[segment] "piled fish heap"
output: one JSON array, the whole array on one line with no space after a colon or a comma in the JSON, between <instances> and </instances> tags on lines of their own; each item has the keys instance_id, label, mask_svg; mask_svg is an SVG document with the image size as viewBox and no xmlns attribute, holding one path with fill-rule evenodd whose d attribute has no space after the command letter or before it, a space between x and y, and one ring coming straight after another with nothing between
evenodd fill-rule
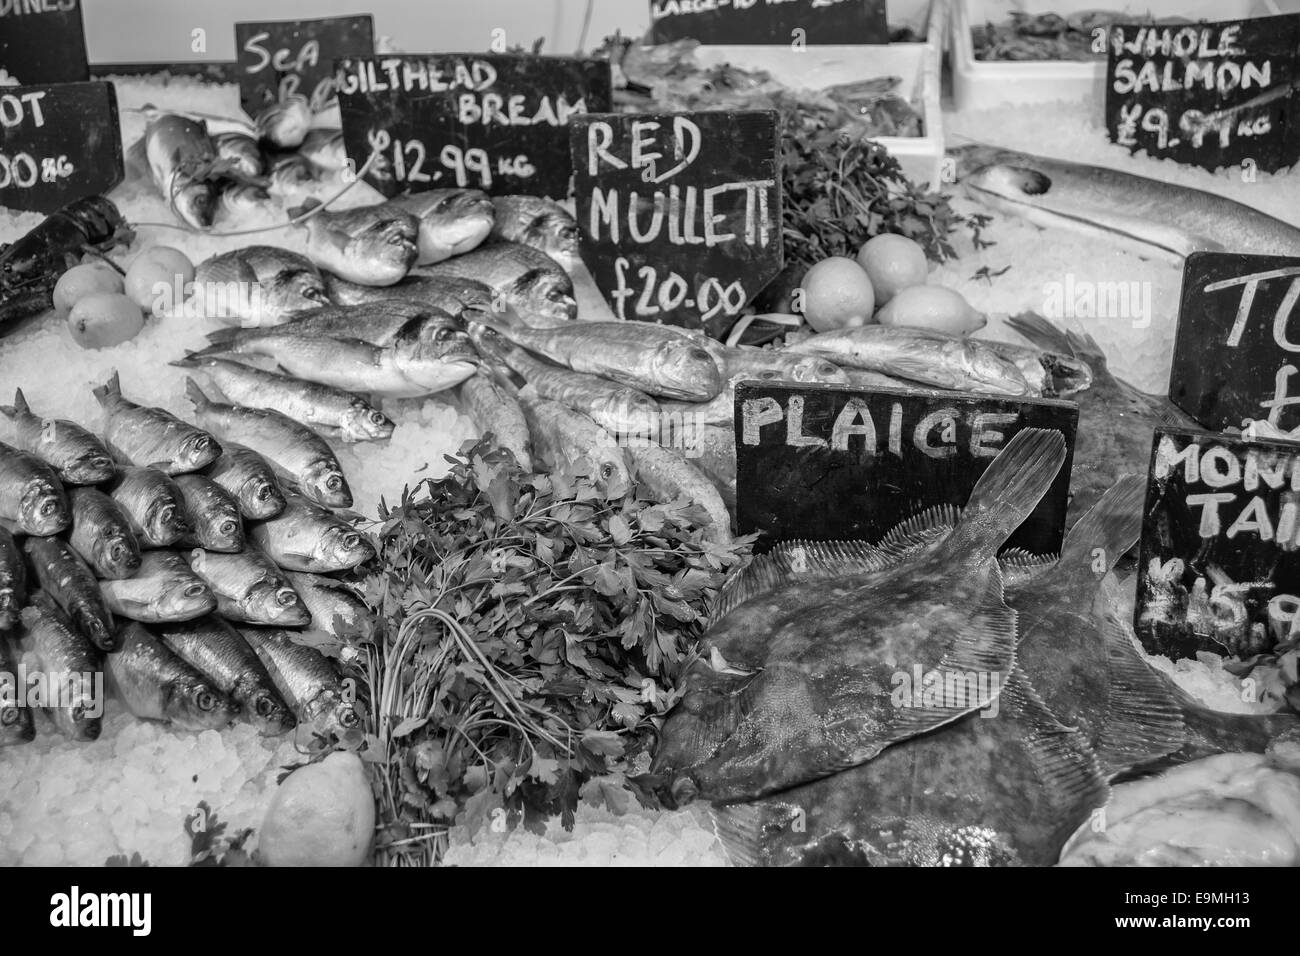
<instances>
[{"instance_id":1,"label":"piled fish heap","mask_svg":"<svg viewBox=\"0 0 1300 956\"><path fill-rule=\"evenodd\" d=\"M366 538L332 510L352 504L347 482L326 442L308 428L274 411L213 403L194 388L198 426L125 398L116 375L93 392L104 410L102 439L75 422L43 418L29 408L21 390L4 412L15 444L0 443L0 668L15 675L15 648L34 659L38 696L10 681L0 712L1 743L18 744L34 739L33 705L45 708L58 730L74 741L95 740L101 729L103 673L132 714L190 731L223 728L238 718L273 736L300 726L328 739L360 721L340 671L319 647L339 653L370 638L373 620L358 593L331 575L354 569L375 555Z\"/></svg>"}]
</instances>

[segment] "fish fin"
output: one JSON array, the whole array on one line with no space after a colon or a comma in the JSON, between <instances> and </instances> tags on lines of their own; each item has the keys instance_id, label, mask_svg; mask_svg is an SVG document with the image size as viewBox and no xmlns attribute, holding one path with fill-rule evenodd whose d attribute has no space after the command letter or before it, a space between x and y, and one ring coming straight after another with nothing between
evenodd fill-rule
<instances>
[{"instance_id":1,"label":"fish fin","mask_svg":"<svg viewBox=\"0 0 1300 956\"><path fill-rule=\"evenodd\" d=\"M1012 589L1021 587L1036 576L1038 572L1046 570L1056 564L1060 558L1058 554L1036 555L1022 549L1012 548L999 554L998 559L1003 575L1005 589Z\"/></svg>"},{"instance_id":2,"label":"fish fin","mask_svg":"<svg viewBox=\"0 0 1300 956\"><path fill-rule=\"evenodd\" d=\"M196 411L200 412L212 404L211 400L207 397L193 378L186 377L185 391L187 396L195 407Z\"/></svg>"},{"instance_id":3,"label":"fish fin","mask_svg":"<svg viewBox=\"0 0 1300 956\"><path fill-rule=\"evenodd\" d=\"M878 548L900 559L916 549L932 543L951 532L960 520L962 509L952 505L940 505L928 509L907 519L890 530L878 544Z\"/></svg>"},{"instance_id":4,"label":"fish fin","mask_svg":"<svg viewBox=\"0 0 1300 956\"><path fill-rule=\"evenodd\" d=\"M1026 312L1007 318L1005 325L1027 340L1034 346L1042 350L1077 357L1069 333L1036 312Z\"/></svg>"},{"instance_id":5,"label":"fish fin","mask_svg":"<svg viewBox=\"0 0 1300 956\"><path fill-rule=\"evenodd\" d=\"M204 364L203 357L198 352L192 351L187 351L185 355L181 358L170 362L169 365L182 368L195 368L200 367Z\"/></svg>"},{"instance_id":6,"label":"fish fin","mask_svg":"<svg viewBox=\"0 0 1300 956\"><path fill-rule=\"evenodd\" d=\"M1128 552L1140 539L1147 480L1139 475L1123 474L1089 511L1077 520L1066 536L1063 545L1060 566L1064 572L1078 576L1085 576L1090 573L1100 576L1111 570L1118 559ZM1097 567L1098 560L1104 562L1104 567Z\"/></svg>"},{"instance_id":7,"label":"fish fin","mask_svg":"<svg viewBox=\"0 0 1300 956\"><path fill-rule=\"evenodd\" d=\"M794 540L780 543L767 553L756 557L743 569L729 578L720 591L708 618L707 626L711 626L741 604L799 578L880 571L892 565L893 561L876 547L862 541L814 541Z\"/></svg>"},{"instance_id":8,"label":"fish fin","mask_svg":"<svg viewBox=\"0 0 1300 956\"><path fill-rule=\"evenodd\" d=\"M21 388L15 389L15 396L13 405L9 406L0 406L0 413L6 417L12 419L25 414L30 414L30 409L26 401Z\"/></svg>"},{"instance_id":9,"label":"fish fin","mask_svg":"<svg viewBox=\"0 0 1300 956\"><path fill-rule=\"evenodd\" d=\"M724 805L708 805L702 812L704 826L712 830L722 847L724 853L733 866L753 867L765 865L764 843L768 831L786 827L799 816L799 808L791 804L762 802Z\"/></svg>"},{"instance_id":10,"label":"fish fin","mask_svg":"<svg viewBox=\"0 0 1300 956\"><path fill-rule=\"evenodd\" d=\"M1162 677L1149 666L1140 654L1122 620L1111 613L1098 623L1106 648L1108 672L1111 684L1107 712L1096 743L1096 752L1106 774L1111 776L1140 764L1150 762L1179 750L1187 739L1187 730L1183 720L1183 708ZM1106 579L1114 583L1113 574Z\"/></svg>"},{"instance_id":11,"label":"fish fin","mask_svg":"<svg viewBox=\"0 0 1300 956\"><path fill-rule=\"evenodd\" d=\"M1016 433L980 477L972 491L959 523L942 546L946 556L963 559L973 553L993 554L1033 511L1055 481L1067 454L1065 439L1061 432L1049 429L1027 428Z\"/></svg>"},{"instance_id":12,"label":"fish fin","mask_svg":"<svg viewBox=\"0 0 1300 956\"><path fill-rule=\"evenodd\" d=\"M119 374L115 369L105 384L92 389L92 394L102 407L108 407L110 403L122 397Z\"/></svg>"}]
</instances>

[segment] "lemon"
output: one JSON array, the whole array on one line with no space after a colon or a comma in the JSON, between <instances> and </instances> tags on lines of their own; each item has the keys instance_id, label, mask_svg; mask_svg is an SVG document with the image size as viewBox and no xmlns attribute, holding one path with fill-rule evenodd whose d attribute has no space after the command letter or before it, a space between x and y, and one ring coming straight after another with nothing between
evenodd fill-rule
<instances>
[{"instance_id":1,"label":"lemon","mask_svg":"<svg viewBox=\"0 0 1300 956\"><path fill-rule=\"evenodd\" d=\"M871 280L855 260L839 256L825 259L811 267L805 275L802 284L804 318L813 329L820 332L862 325L870 320L875 306L875 297Z\"/></svg>"},{"instance_id":2,"label":"lemon","mask_svg":"<svg viewBox=\"0 0 1300 956\"><path fill-rule=\"evenodd\" d=\"M156 246L142 252L126 271L125 292L144 310L153 311L156 304L180 303L185 300L184 287L194 279L195 269L190 259L177 249L165 246ZM159 285L165 286L168 291L163 293Z\"/></svg>"},{"instance_id":3,"label":"lemon","mask_svg":"<svg viewBox=\"0 0 1300 956\"><path fill-rule=\"evenodd\" d=\"M61 314L66 314L85 296L96 293L121 293L123 289L123 277L107 263L100 261L91 261L73 267L63 274L56 283L52 295L54 307Z\"/></svg>"},{"instance_id":4,"label":"lemon","mask_svg":"<svg viewBox=\"0 0 1300 956\"><path fill-rule=\"evenodd\" d=\"M140 307L129 297L121 293L99 292L82 297L70 311L67 321L74 341L84 349L97 349L111 347L133 339L143 328L144 318Z\"/></svg>"},{"instance_id":5,"label":"lemon","mask_svg":"<svg viewBox=\"0 0 1300 956\"><path fill-rule=\"evenodd\" d=\"M882 325L894 327L899 326L934 330L954 335L964 335L982 328L987 322L986 317L972 308L961 294L947 287L923 285L906 288L898 292L876 315L876 321Z\"/></svg>"},{"instance_id":6,"label":"lemon","mask_svg":"<svg viewBox=\"0 0 1300 956\"><path fill-rule=\"evenodd\" d=\"M882 306L891 300L902 289L926 284L928 262L923 247L912 239L900 235L887 233L878 235L867 241L858 252L857 261L869 276L876 294L877 305Z\"/></svg>"}]
</instances>

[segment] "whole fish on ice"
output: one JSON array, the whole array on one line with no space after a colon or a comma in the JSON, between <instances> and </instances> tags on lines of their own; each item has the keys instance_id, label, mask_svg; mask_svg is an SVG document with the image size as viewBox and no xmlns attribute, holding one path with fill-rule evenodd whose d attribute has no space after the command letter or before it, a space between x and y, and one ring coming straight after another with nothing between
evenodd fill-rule
<instances>
[{"instance_id":1,"label":"whole fish on ice","mask_svg":"<svg viewBox=\"0 0 1300 956\"><path fill-rule=\"evenodd\" d=\"M356 703L333 662L313 648L294 642L290 633L283 630L244 628L239 631L263 662L280 692L293 708L298 721L316 731L338 734L357 726L361 719Z\"/></svg>"},{"instance_id":2,"label":"whole fish on ice","mask_svg":"<svg viewBox=\"0 0 1300 956\"><path fill-rule=\"evenodd\" d=\"M344 280L327 272L324 276L331 303L340 306L373 305L393 300L408 300L413 303L439 309L457 317L467 310L492 311L495 294L486 284L473 279L456 276L411 275L391 286L379 287L361 285Z\"/></svg>"},{"instance_id":3,"label":"whole fish on ice","mask_svg":"<svg viewBox=\"0 0 1300 956\"><path fill-rule=\"evenodd\" d=\"M233 168L229 161L222 161L203 123L183 116L161 112L145 107L148 119L144 136L130 149L131 165L147 169L157 189L180 220L195 230L206 230L212 225L218 202L217 180L223 167Z\"/></svg>"},{"instance_id":4,"label":"whole fish on ice","mask_svg":"<svg viewBox=\"0 0 1300 956\"><path fill-rule=\"evenodd\" d=\"M57 603L45 592L37 592L21 616L27 635L23 645L35 653L42 674L46 675L48 698L55 703L47 709L59 731L73 741L94 741L100 736L104 701L101 686L97 686L96 676L102 673L103 664L100 653L92 643L73 626Z\"/></svg>"},{"instance_id":5,"label":"whole fish on ice","mask_svg":"<svg viewBox=\"0 0 1300 956\"><path fill-rule=\"evenodd\" d=\"M4 528L0 526L0 643L3 643L4 636L18 625L20 612L26 601L27 589L27 577L23 552L12 534Z\"/></svg>"},{"instance_id":6,"label":"whole fish on ice","mask_svg":"<svg viewBox=\"0 0 1300 956\"><path fill-rule=\"evenodd\" d=\"M542 328L564 324L577 317L577 307L572 280L560 264L543 252L519 243L494 242L422 270L419 275L476 280L492 288L500 312L508 308L526 325Z\"/></svg>"},{"instance_id":7,"label":"whole fish on ice","mask_svg":"<svg viewBox=\"0 0 1300 956\"><path fill-rule=\"evenodd\" d=\"M61 482L66 485L93 485L102 483L113 477L115 467L109 452L96 437L77 423L61 419L43 418L33 413L21 389L16 389L13 406L0 406L0 413L11 421L14 431L14 446L43 460L54 468Z\"/></svg>"},{"instance_id":8,"label":"whole fish on ice","mask_svg":"<svg viewBox=\"0 0 1300 956\"><path fill-rule=\"evenodd\" d=\"M190 529L182 494L172 478L153 467L123 467L108 489L109 495L127 517L131 528L142 548L166 548L178 542Z\"/></svg>"},{"instance_id":9,"label":"whole fish on ice","mask_svg":"<svg viewBox=\"0 0 1300 956\"><path fill-rule=\"evenodd\" d=\"M495 221L490 232L494 239L529 246L550 256L563 266L575 261L579 254L580 231L576 221L560 204L546 198L522 195L495 196L491 201L495 209Z\"/></svg>"},{"instance_id":10,"label":"whole fish on ice","mask_svg":"<svg viewBox=\"0 0 1300 956\"><path fill-rule=\"evenodd\" d=\"M329 302L324 282L315 266L305 256L272 246L251 246L218 255L203 261L195 268L196 295L202 297L205 315L223 320L228 325L252 326L279 325L295 313L317 308Z\"/></svg>"},{"instance_id":11,"label":"whole fish on ice","mask_svg":"<svg viewBox=\"0 0 1300 956\"><path fill-rule=\"evenodd\" d=\"M53 468L38 457L0 442L0 519L11 523L21 532L33 535L53 535L65 530L71 523L72 515L65 491Z\"/></svg>"},{"instance_id":12,"label":"whole fish on ice","mask_svg":"<svg viewBox=\"0 0 1300 956\"><path fill-rule=\"evenodd\" d=\"M122 463L156 468L171 476L198 471L215 461L221 455L221 447L211 434L183 421L161 408L137 405L123 396L116 370L105 385L94 388L93 394L105 412L104 436L109 449Z\"/></svg>"},{"instance_id":13,"label":"whole fish on ice","mask_svg":"<svg viewBox=\"0 0 1300 956\"><path fill-rule=\"evenodd\" d=\"M591 418L556 401L533 395L520 395L520 402L528 423L536 458L555 470L585 459L595 467L594 480L598 487L612 495L628 487L629 477L624 450L610 433Z\"/></svg>"},{"instance_id":14,"label":"whole fish on ice","mask_svg":"<svg viewBox=\"0 0 1300 956\"><path fill-rule=\"evenodd\" d=\"M28 537L24 546L33 580L66 614L76 631L105 652L116 648L113 617L103 599L93 571L65 540L52 537Z\"/></svg>"},{"instance_id":15,"label":"whole fish on ice","mask_svg":"<svg viewBox=\"0 0 1300 956\"><path fill-rule=\"evenodd\" d=\"M415 216L419 224L417 264L430 265L473 250L484 241L492 230L494 218L493 202L481 190L460 188L445 188L430 190L389 200L389 205Z\"/></svg>"},{"instance_id":16,"label":"whole fish on ice","mask_svg":"<svg viewBox=\"0 0 1300 956\"><path fill-rule=\"evenodd\" d=\"M190 531L180 539L180 545L230 553L241 551L245 545L240 507L234 495L210 478L196 474L177 476L174 480L182 495L183 504L189 519Z\"/></svg>"},{"instance_id":17,"label":"whole fish on ice","mask_svg":"<svg viewBox=\"0 0 1300 956\"><path fill-rule=\"evenodd\" d=\"M216 686L215 682L187 663L139 623L132 622L123 627L121 649L108 657L108 670L116 690L136 717L161 721L188 731L219 730L233 722L239 714L240 707Z\"/></svg>"},{"instance_id":18,"label":"whole fish on ice","mask_svg":"<svg viewBox=\"0 0 1300 956\"><path fill-rule=\"evenodd\" d=\"M141 551L139 542L131 526L131 520L120 505L99 489L87 487L77 487L70 490L69 497L74 520L67 539L73 549L93 570L98 578L116 580L131 577L139 570L141 563Z\"/></svg>"},{"instance_id":19,"label":"whole fish on ice","mask_svg":"<svg viewBox=\"0 0 1300 956\"><path fill-rule=\"evenodd\" d=\"M528 473L532 471L532 443L526 418L518 399L486 374L480 373L470 377L459 386L459 397L465 410L482 434L491 433L499 446L510 451L521 468Z\"/></svg>"},{"instance_id":20,"label":"whole fish on ice","mask_svg":"<svg viewBox=\"0 0 1300 956\"><path fill-rule=\"evenodd\" d=\"M280 568L288 571L327 573L351 570L375 557L375 550L364 535L329 510L314 503L298 493L285 489L286 507L282 513L271 519L249 524L248 536Z\"/></svg>"},{"instance_id":21,"label":"whole fish on ice","mask_svg":"<svg viewBox=\"0 0 1300 956\"><path fill-rule=\"evenodd\" d=\"M316 212L305 224L308 231L307 256L319 267L349 281L365 285L382 286L392 285L406 276L418 257L418 222L414 216L397 208L381 205L336 211L325 209ZM321 205L317 200L307 199L302 206L287 211L295 219Z\"/></svg>"},{"instance_id":22,"label":"whole fish on ice","mask_svg":"<svg viewBox=\"0 0 1300 956\"><path fill-rule=\"evenodd\" d=\"M194 549L189 556L190 568L207 584L217 598L219 615L230 621L289 627L303 627L311 623L311 614L282 571L258 547L250 546L240 553L228 554Z\"/></svg>"},{"instance_id":23,"label":"whole fish on ice","mask_svg":"<svg viewBox=\"0 0 1300 956\"><path fill-rule=\"evenodd\" d=\"M223 455L205 470L206 475L235 497L243 517L250 520L263 520L279 514L285 507L284 496L273 466L264 456L238 443L228 441L223 444Z\"/></svg>"},{"instance_id":24,"label":"whole fish on ice","mask_svg":"<svg viewBox=\"0 0 1300 956\"><path fill-rule=\"evenodd\" d=\"M126 619L146 623L178 622L192 620L217 610L217 599L209 586L195 574L183 556L177 552L165 550L153 550L143 553L141 568L129 579L99 582L100 593L113 614Z\"/></svg>"}]
</instances>

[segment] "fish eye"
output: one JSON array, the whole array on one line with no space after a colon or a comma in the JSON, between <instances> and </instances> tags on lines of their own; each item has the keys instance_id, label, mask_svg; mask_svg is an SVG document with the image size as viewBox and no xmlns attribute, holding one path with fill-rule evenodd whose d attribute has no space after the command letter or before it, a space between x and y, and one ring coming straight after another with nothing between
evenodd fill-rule
<instances>
[{"instance_id":1,"label":"fish eye","mask_svg":"<svg viewBox=\"0 0 1300 956\"><path fill-rule=\"evenodd\" d=\"M374 410L370 413L369 418L370 422L376 425L382 425L386 423L386 419L383 413L376 410Z\"/></svg>"},{"instance_id":2,"label":"fish eye","mask_svg":"<svg viewBox=\"0 0 1300 956\"><path fill-rule=\"evenodd\" d=\"M689 357L696 361L705 360L711 360L711 357L709 353L703 349L698 347L691 347L687 353Z\"/></svg>"},{"instance_id":3,"label":"fish eye","mask_svg":"<svg viewBox=\"0 0 1300 956\"><path fill-rule=\"evenodd\" d=\"M5 726L11 726L19 722L21 714L17 707L5 707L0 713L0 725Z\"/></svg>"},{"instance_id":4,"label":"fish eye","mask_svg":"<svg viewBox=\"0 0 1300 956\"><path fill-rule=\"evenodd\" d=\"M43 501L39 510L39 515L43 517L47 517L53 514L57 509L57 503L53 498L48 498Z\"/></svg>"},{"instance_id":5,"label":"fish eye","mask_svg":"<svg viewBox=\"0 0 1300 956\"><path fill-rule=\"evenodd\" d=\"M125 544L120 541L114 541L109 550L110 558L114 561L118 561L125 557L127 552L127 548Z\"/></svg>"},{"instance_id":6,"label":"fish eye","mask_svg":"<svg viewBox=\"0 0 1300 956\"><path fill-rule=\"evenodd\" d=\"M354 532L350 532L343 535L342 540L343 546L348 550L356 549L361 543L360 535Z\"/></svg>"},{"instance_id":7,"label":"fish eye","mask_svg":"<svg viewBox=\"0 0 1300 956\"><path fill-rule=\"evenodd\" d=\"M217 704L216 698L213 694L206 690L201 689L197 694L195 700L196 706L202 711L208 712L214 710Z\"/></svg>"},{"instance_id":8,"label":"fish eye","mask_svg":"<svg viewBox=\"0 0 1300 956\"><path fill-rule=\"evenodd\" d=\"M236 534L239 529L239 524L232 520L225 520L221 526L221 533L226 536L232 536Z\"/></svg>"},{"instance_id":9,"label":"fish eye","mask_svg":"<svg viewBox=\"0 0 1300 956\"><path fill-rule=\"evenodd\" d=\"M324 484L328 490L337 491L341 489L343 481L342 476L335 474L331 474Z\"/></svg>"},{"instance_id":10,"label":"fish eye","mask_svg":"<svg viewBox=\"0 0 1300 956\"><path fill-rule=\"evenodd\" d=\"M184 596L191 598L195 598L204 594L207 589L205 584L196 582L187 586L184 590Z\"/></svg>"},{"instance_id":11,"label":"fish eye","mask_svg":"<svg viewBox=\"0 0 1300 956\"><path fill-rule=\"evenodd\" d=\"M264 696L258 698L254 706L256 714L261 717L269 717L276 709L274 701L268 697Z\"/></svg>"},{"instance_id":12,"label":"fish eye","mask_svg":"<svg viewBox=\"0 0 1300 956\"><path fill-rule=\"evenodd\" d=\"M340 725L346 729L349 729L356 726L360 723L360 717L352 706L348 706L339 712L338 717Z\"/></svg>"},{"instance_id":13,"label":"fish eye","mask_svg":"<svg viewBox=\"0 0 1300 956\"><path fill-rule=\"evenodd\" d=\"M73 722L79 722L85 718L86 714L86 707L83 705L75 705L70 710L70 715Z\"/></svg>"},{"instance_id":14,"label":"fish eye","mask_svg":"<svg viewBox=\"0 0 1300 956\"><path fill-rule=\"evenodd\" d=\"M273 487L269 483L260 485L257 489L255 497L261 501L265 501L273 495L274 491Z\"/></svg>"},{"instance_id":15,"label":"fish eye","mask_svg":"<svg viewBox=\"0 0 1300 956\"><path fill-rule=\"evenodd\" d=\"M611 464L607 463L601 466L600 471L601 477L606 480L611 479L615 473L614 467Z\"/></svg>"},{"instance_id":16,"label":"fish eye","mask_svg":"<svg viewBox=\"0 0 1300 956\"><path fill-rule=\"evenodd\" d=\"M281 589L277 593L277 602L283 607L290 607L298 601L298 594L291 588L286 587Z\"/></svg>"}]
</instances>

